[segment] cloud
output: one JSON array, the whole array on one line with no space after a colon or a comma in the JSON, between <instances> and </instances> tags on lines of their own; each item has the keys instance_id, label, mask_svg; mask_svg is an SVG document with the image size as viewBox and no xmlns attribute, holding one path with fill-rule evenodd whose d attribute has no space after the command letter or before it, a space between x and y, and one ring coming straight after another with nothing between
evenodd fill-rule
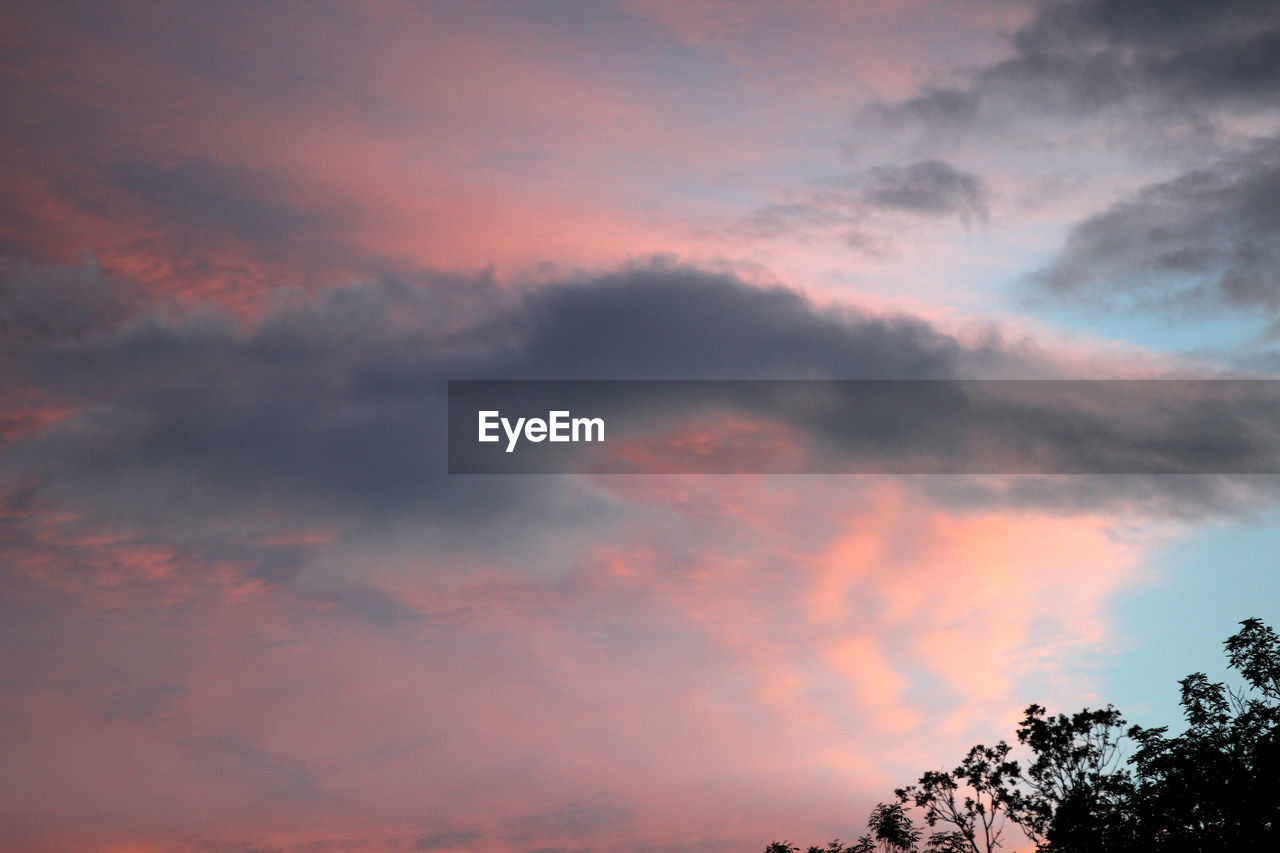
<instances>
[{"instance_id":1,"label":"cloud","mask_svg":"<svg viewBox=\"0 0 1280 853\"><path fill-rule=\"evenodd\" d=\"M50 345L113 332L127 319L141 308L140 294L120 280L106 281L91 259L78 267L40 265L10 257L0 257L0 347L9 350L36 345Z\"/></svg>"},{"instance_id":2,"label":"cloud","mask_svg":"<svg viewBox=\"0 0 1280 853\"><path fill-rule=\"evenodd\" d=\"M981 68L959 85L936 85L911 98L883 105L879 113L892 122L918 121L940 132L987 120L1006 111L1084 115L1119 106L1188 115L1206 115L1233 110L1253 110L1270 105L1272 91L1280 82L1280 10L1265 0L1159 2L1155 0L1070 0L1041 3L1032 17L1011 36L1012 56Z\"/></svg>"},{"instance_id":3,"label":"cloud","mask_svg":"<svg viewBox=\"0 0 1280 853\"><path fill-rule=\"evenodd\" d=\"M1249 152L1186 173L1170 181L1152 184L1073 227L1059 256L1029 277L1030 283L1052 295L1104 309L1133 308L1180 316L1230 311L1275 316L1280 310L1280 139L1274 138L1256 144Z\"/></svg>"},{"instance_id":4,"label":"cloud","mask_svg":"<svg viewBox=\"0 0 1280 853\"><path fill-rule=\"evenodd\" d=\"M1054 376L1051 359L993 337L966 343L911 317L875 317L845 308L820 308L792 290L749 286L731 277L658 265L548 286L522 294L500 291L489 278L431 274L334 288L313 296L278 294L277 307L246 329L226 314L204 309L167 314L135 313L115 325L32 343L13 364L15 382L40 389L40 403L66 413L43 422L18 407L4 467L7 480L39 483L41 494L135 526L197 533L216 523L253 524L266 513L307 526L415 519L444 537L464 537L510 523L513 530L596 523L609 509L574 479L450 478L445 473L445 380L471 378L957 379L995 369L998 375ZM1049 471L1234 470L1260 444L1246 400L1182 399L1183 418L1161 416L1169 400L1138 395L1126 406L1121 429L1096 417L1097 401L1053 393L993 398L948 385L963 403L956 411L975 442L956 444L932 414L902 425L902 446L948 458L972 456L981 471L1043 472L1026 461L1047 431L1061 434ZM877 426L849 409L867 403L839 398L799 407L784 398L765 398L749 413L788 427L773 438L829 457L830 470L876 470ZM297 575L307 551L277 547L256 552L257 576L277 583ZM73 318L79 299L99 300L108 283L59 292ZM653 409L697 412L704 403L676 397ZM1093 499L1130 494L1116 482ZM932 413L943 400L916 401Z\"/></svg>"},{"instance_id":5,"label":"cloud","mask_svg":"<svg viewBox=\"0 0 1280 853\"><path fill-rule=\"evenodd\" d=\"M795 239L839 233L848 246L876 255L894 242L887 232L901 228L901 218L934 220L952 216L968 229L974 222L985 223L989 219L987 183L979 176L938 158L903 165L881 164L857 172L819 181L791 191L789 200L757 208L734 226L734 233L751 238L766 238L784 235Z\"/></svg>"},{"instance_id":6,"label":"cloud","mask_svg":"<svg viewBox=\"0 0 1280 853\"><path fill-rule=\"evenodd\" d=\"M1124 163L1126 174L1138 174L1154 162L1166 165L1148 173L1148 183L1099 211L1096 199L1072 228L1060 253L1025 279L1044 294L1107 311L1131 309L1182 319L1223 312L1260 312L1273 318L1280 306L1274 270L1280 257L1280 212L1274 200L1280 183L1280 146L1269 123L1280 78L1280 6L1260 0L1160 2L1153 0L1053 0L1041 3L1009 39L1010 55L945 80L939 78L909 98L874 105L866 115L892 128L923 130L923 148L946 151L989 135L1000 138L1007 151L1053 151L1087 196L1098 169L1079 170L1076 151L1104 139L1106 148L1089 152L1096 161L1113 156L1116 149L1141 152L1142 164Z\"/></svg>"},{"instance_id":7,"label":"cloud","mask_svg":"<svg viewBox=\"0 0 1280 853\"><path fill-rule=\"evenodd\" d=\"M862 197L867 203L882 208L934 216L955 215L967 224L973 219L984 220L988 218L985 185L979 177L939 160L925 160L905 167L889 166L877 166L869 170L864 180Z\"/></svg>"},{"instance_id":8,"label":"cloud","mask_svg":"<svg viewBox=\"0 0 1280 853\"><path fill-rule=\"evenodd\" d=\"M442 848L520 850L548 846L595 850L736 850L788 818L841 833L856 829L863 808L922 764L1003 728L1002 714L1059 689L1049 672L1093 651L1105 626L1099 606L1129 575L1136 552L1100 519L999 512L953 514L923 505L903 483L816 478L782 484L763 478L624 478L602 486L630 511L630 522L599 543L578 537L570 564L555 578L519 572L538 546L526 537L512 567L449 551L418 552L415 570L388 577L386 541L336 555L345 585L381 583L418 616L391 624L342 612L312 594L315 585L244 588L206 562L202 590L179 564L167 577L122 572L62 598L7 577L0 600L40 601L46 612L40 620L0 622L6 649L22 658L8 673L0 713L25 738L0 745L6 760L31 769L4 802L49 849L157 836L167 849L229 848L228 839L252 838L257 846L302 850L312 840L349 838L353 849L411 849L424 837ZM56 819L110 806L109 823ZM405 839L399 844L355 841L377 832ZM461 561L465 574L441 570Z\"/></svg>"},{"instance_id":9,"label":"cloud","mask_svg":"<svg viewBox=\"0 0 1280 853\"><path fill-rule=\"evenodd\" d=\"M503 375L519 378L886 378L943 378L956 375L973 360L996 354L996 346L969 346L910 316L883 318L835 308L821 309L797 292L780 287L756 288L729 277L690 270L656 268L623 272L574 285L548 288L530 296L524 306L528 317L523 343L500 365Z\"/></svg>"},{"instance_id":10,"label":"cloud","mask_svg":"<svg viewBox=\"0 0 1280 853\"><path fill-rule=\"evenodd\" d=\"M444 380L463 377L940 377L1056 375L1053 356L999 336L958 336L918 317L878 315L696 269L654 263L512 288L531 263L602 264L654 249L721 257L724 247L684 233L690 222L725 221L742 198L782 200L758 218L765 233L841 238L865 251L982 222L1006 189L1004 147L973 157L931 150L878 150L853 166L823 166L818 145L855 97L905 90L925 67L965 61L1017 10L1009 4L943 4L928 15L897 3L745 8L626 2L622 7L424 6L358 15L319 11L302 26L286 7L80 7L14 3L6 36L0 252L0 314L0 766L1 844L25 850L307 851L526 850L725 853L761 847L773 831L857 835L864 809L915 771L1010 728L1007 714L1025 701L1075 697L1116 639L1108 616L1142 549L1128 524L1254 509L1272 500L1259 485L1207 478L451 477L444 473ZM1057 84L1026 67L1024 80L980 74L920 106L928 120L963 126L1020 108ZM1237 26L1209 11L1162 42L1179 51L1202 32L1229 44ZM1087 35L1121 63L1159 55L1161 44ZM839 435L837 420L799 420L796 430L761 433L798 444ZM1047 34L1014 58L1070 53L1076 36ZM919 278L949 264L922 245L910 255ZM781 195L771 187L842 169L847 174ZM1135 100L1142 75L1128 72L1115 104ZM445 274L422 265L502 271Z\"/></svg>"},{"instance_id":11,"label":"cloud","mask_svg":"<svg viewBox=\"0 0 1280 853\"><path fill-rule=\"evenodd\" d=\"M991 355L985 346L968 347L916 320L876 318L815 307L793 291L753 288L730 278L687 270L654 268L552 287L519 297L499 294L490 280L429 274L415 281L390 279L329 290L312 298L282 294L279 307L245 330L227 314L205 309L169 315L144 313L89 336L37 346L17 363L15 380L41 389L44 399L73 413L34 435L20 436L7 458L10 476L33 477L64 496L80 495L101 509L157 521L182 511L199 518L213 505L250 516L276 505L323 517L425 513L459 523L480 512L492 523L492 514L538 490L500 479L449 481L444 477L445 379L488 376L551 377L949 376L966 361ZM58 316L77 317L78 299L102 299L96 288L63 292ZM26 310L22 288L7 288L16 305L7 312Z\"/></svg>"},{"instance_id":12,"label":"cloud","mask_svg":"<svg viewBox=\"0 0 1280 853\"><path fill-rule=\"evenodd\" d=\"M1080 104L1102 103L1126 93L1125 87L1150 89L1170 101L1188 99L1200 106L1215 102L1247 101L1254 105L1265 104L1280 75L1280 10L1264 0L1232 0L1228 3L1193 0L1171 4L1157 1L1088 0L1084 2L1050 3L1013 38L1020 56L988 73L993 80L1008 82L1029 71L1056 72ZM1113 89L1104 82L1109 77L1115 81Z\"/></svg>"},{"instance_id":13,"label":"cloud","mask_svg":"<svg viewBox=\"0 0 1280 853\"><path fill-rule=\"evenodd\" d=\"M509 819L506 824L507 840L516 845L529 845L550 837L588 837L615 834L630 827L635 822L636 814L615 796L599 793L586 801L563 803L540 813Z\"/></svg>"},{"instance_id":14,"label":"cloud","mask_svg":"<svg viewBox=\"0 0 1280 853\"><path fill-rule=\"evenodd\" d=\"M271 175L217 163L207 158L189 158L173 163L140 160L117 162L111 168L112 175L122 187L155 210L172 229L193 232L204 232L210 229L228 231L238 237L286 250L332 225L326 215L299 210L271 199L271 195L280 193L279 180Z\"/></svg>"},{"instance_id":15,"label":"cloud","mask_svg":"<svg viewBox=\"0 0 1280 853\"><path fill-rule=\"evenodd\" d=\"M446 831L418 837L414 841L413 849L427 851L462 849L477 842L483 837L483 832L456 830L454 831Z\"/></svg>"},{"instance_id":16,"label":"cloud","mask_svg":"<svg viewBox=\"0 0 1280 853\"><path fill-rule=\"evenodd\" d=\"M462 377L964 377L992 364L1051 374L1051 361L991 338L968 343L911 317L882 318L694 269L652 264L515 292L486 277L422 273L308 294L276 292L272 309L248 325L207 307L154 311L130 306L113 321L35 336L4 364L71 414L9 444L3 477L24 482L0 501L3 652L14 658L0 714L24 739L0 745L5 762L30 769L21 791L5 792L14 837L65 849L152 838L168 849L221 847L400 849L740 850L785 822L857 832L857 811L925 762L992 733L988 722L1061 686L1045 675L1095 649L1106 629L1102 605L1130 575L1138 548L1095 515L1126 495L1112 482L1041 512L995 493L937 495L908 478L457 478L443 474L443 380ZM112 281L96 279L52 294L69 304L114 296ZM110 825L88 827L66 818L110 807ZM957 645L999 665L967 673Z\"/></svg>"}]
</instances>

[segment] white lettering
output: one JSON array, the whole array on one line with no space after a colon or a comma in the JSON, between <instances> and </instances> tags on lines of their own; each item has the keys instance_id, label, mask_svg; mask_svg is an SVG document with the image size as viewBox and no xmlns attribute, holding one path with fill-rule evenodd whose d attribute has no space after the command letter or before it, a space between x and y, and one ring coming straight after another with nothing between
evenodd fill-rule
<instances>
[{"instance_id":1,"label":"white lettering","mask_svg":"<svg viewBox=\"0 0 1280 853\"><path fill-rule=\"evenodd\" d=\"M507 418L501 418L502 425L508 437L509 442L505 452L512 453L518 440L520 431L525 422L524 418L518 418L513 429Z\"/></svg>"},{"instance_id":2,"label":"white lettering","mask_svg":"<svg viewBox=\"0 0 1280 853\"><path fill-rule=\"evenodd\" d=\"M483 410L478 412L478 441L488 443L501 441L496 429L500 426L507 439L505 452L510 453L514 451L521 438L536 443L548 440L555 443L604 441L604 420L600 418L572 418L569 410L553 410L548 413L548 418L518 418L514 420L504 417L496 410Z\"/></svg>"},{"instance_id":3,"label":"white lettering","mask_svg":"<svg viewBox=\"0 0 1280 853\"><path fill-rule=\"evenodd\" d=\"M571 440L568 431L570 426L569 419L570 412L565 410L557 410L549 412L549 423L550 427L549 440L552 442L567 442Z\"/></svg>"},{"instance_id":4,"label":"white lettering","mask_svg":"<svg viewBox=\"0 0 1280 853\"><path fill-rule=\"evenodd\" d=\"M604 422L602 418L573 418L572 423L572 441L576 442L581 441L604 441ZM579 439L579 427L584 429L585 437ZM592 434L593 428L597 437L593 439Z\"/></svg>"},{"instance_id":5,"label":"white lettering","mask_svg":"<svg viewBox=\"0 0 1280 853\"><path fill-rule=\"evenodd\" d=\"M498 423L494 420L498 417L499 412L495 410L488 410L478 412L479 429L478 442L498 442L500 438L496 435L491 435L490 432L498 427Z\"/></svg>"}]
</instances>

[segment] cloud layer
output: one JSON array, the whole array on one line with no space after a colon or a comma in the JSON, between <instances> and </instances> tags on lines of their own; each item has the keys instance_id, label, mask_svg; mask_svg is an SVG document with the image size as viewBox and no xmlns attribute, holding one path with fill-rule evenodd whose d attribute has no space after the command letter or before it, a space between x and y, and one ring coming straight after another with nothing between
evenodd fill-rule
<instances>
[{"instance_id":1,"label":"cloud layer","mask_svg":"<svg viewBox=\"0 0 1280 853\"><path fill-rule=\"evenodd\" d=\"M975 346L916 321L821 308L789 289L752 287L730 277L656 265L514 294L485 281L430 274L272 298L278 306L247 328L221 309L150 310L95 271L14 267L5 316L27 318L5 349L9 381L32 389L32 410L55 412L10 436L4 455L6 701L0 714L26 737L5 745L5 762L30 768L22 789L5 791L10 834L31 849L133 842L178 849L344 845L355 850L440 849L736 849L786 821L822 822L936 750L981 734L973 721L1017 707L1042 662L1073 660L1101 637L1098 603L1128 578L1140 543L1114 541L1105 520L1077 509L1010 513L1006 503L953 515L967 499L873 478L451 478L443 473L443 379L462 376L953 376L1028 355L990 339ZM1050 540L1074 543L1030 576L1021 567ZM955 644L1002 664L980 673L963 672ZM937 734L888 758L879 745L923 730ZM40 316L98 318L55 325ZM31 283L52 281L33 302Z\"/></svg>"},{"instance_id":2,"label":"cloud layer","mask_svg":"<svg viewBox=\"0 0 1280 853\"><path fill-rule=\"evenodd\" d=\"M37 851L388 851L708 853L761 849L772 837L856 837L866 808L913 774L1007 732L1022 705L1085 702L1145 623L1117 597L1152 581L1161 542L1218 520L1261 516L1276 502L1269 479L1212 477L610 477L451 477L444 472L447 378L925 378L1218 375L1221 366L1175 359L1170 307L1218 320L1234 349L1250 315L1274 319L1277 21L1274 3L925 1L848 3L682 2L186 5L10 2L0 28L0 767L0 847ZM833 473L847 456L838 423L788 410L737 420L750 452L830 452ZM1124 326L1110 343L1021 312L1028 287L1047 303L1134 307L1155 321ZM1137 417L1203 453L1229 438L1209 417L1170 417ZM1164 587L1151 596L1169 633L1203 621L1203 600ZM994 419L991 438L1016 444L1045 408ZM1096 451L1096 423L1072 419L1076 452ZM696 449L705 420L657 436ZM1221 607L1254 606L1272 591L1254 586Z\"/></svg>"},{"instance_id":3,"label":"cloud layer","mask_svg":"<svg viewBox=\"0 0 1280 853\"><path fill-rule=\"evenodd\" d=\"M1011 35L1012 55L982 68L961 86L937 86L888 108L888 114L897 119L912 119L955 128L1014 109L1041 115L1056 112L1079 115L1116 108L1197 115L1274 106L1270 93L1280 74L1276 48L1280 43L1280 16L1266 0L1236 0L1220 3L1191 0L1173 3L1115 0L1060 0L1038 4L1034 14Z\"/></svg>"},{"instance_id":4,"label":"cloud layer","mask_svg":"<svg viewBox=\"0 0 1280 853\"><path fill-rule=\"evenodd\" d=\"M1151 186L1074 226L1059 257L1031 277L1034 283L1059 296L1089 301L1093 305L1138 308L1176 316L1224 311L1260 312L1273 317L1280 306L1280 280L1276 272L1280 259L1280 144L1269 138L1244 155L1221 161Z\"/></svg>"}]
</instances>

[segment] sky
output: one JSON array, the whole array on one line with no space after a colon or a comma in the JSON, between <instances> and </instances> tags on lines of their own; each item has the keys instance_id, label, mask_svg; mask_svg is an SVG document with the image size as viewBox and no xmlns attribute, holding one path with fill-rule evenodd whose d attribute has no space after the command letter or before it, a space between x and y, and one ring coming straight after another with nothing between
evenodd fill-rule
<instances>
[{"instance_id":1,"label":"sky","mask_svg":"<svg viewBox=\"0 0 1280 853\"><path fill-rule=\"evenodd\" d=\"M1221 668L1220 644L1245 617L1280 618L1280 482L1263 476L448 475L444 450L446 379L1280 378L1280 6L1268 0L968 0L255 3L13 2L0 22L0 849L31 851L354 851L716 853L860 835L868 809L926 769L953 765L971 744L1007 738L1032 701L1063 712L1114 701L1135 723L1175 722L1178 677ZM803 448L813 436L764 432L770 447Z\"/></svg>"}]
</instances>

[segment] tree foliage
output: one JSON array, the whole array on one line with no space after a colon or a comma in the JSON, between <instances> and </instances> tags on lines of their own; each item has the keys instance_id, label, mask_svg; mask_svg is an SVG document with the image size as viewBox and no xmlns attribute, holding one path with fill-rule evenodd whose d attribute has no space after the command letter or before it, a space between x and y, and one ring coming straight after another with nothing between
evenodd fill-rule
<instances>
[{"instance_id":1,"label":"tree foliage","mask_svg":"<svg viewBox=\"0 0 1280 853\"><path fill-rule=\"evenodd\" d=\"M1026 834L1047 850L1102 850L1125 844L1131 825L1125 814L1134 792L1131 774L1124 765L1122 749L1125 720L1113 706L1091 711L1088 707L1072 715L1048 716L1043 706L1031 705L1017 731L1018 741L1028 747L1033 756L1023 775L1023 786L1014 809L1016 820Z\"/></svg>"},{"instance_id":2,"label":"tree foliage","mask_svg":"<svg viewBox=\"0 0 1280 853\"><path fill-rule=\"evenodd\" d=\"M930 849L942 851L962 850L971 853L990 853L1000 847L1009 810L1014 803L1019 771L1017 763L1009 760L1010 746L1003 740L993 747L978 745L971 749L960 764L950 771L926 771L916 784L894 791L900 802L912 804L922 811L926 824L935 831L929 839Z\"/></svg>"},{"instance_id":3,"label":"tree foliage","mask_svg":"<svg viewBox=\"0 0 1280 853\"><path fill-rule=\"evenodd\" d=\"M1129 727L1114 706L1051 716L1040 704L1028 707L1015 735L1027 756L1014 760L1009 743L974 746L954 769L923 772L916 783L897 790L895 803L877 805L867 821L868 832L851 847L834 840L826 848L810 847L805 853L919 853L955 853L994 853L1004 845L1007 825L1012 823L1044 853L1197 853L1280 850L1280 635L1259 620L1249 618L1224 644L1229 666L1245 680L1235 689L1197 672L1180 681L1184 729L1175 736L1166 728ZM765 853L799 853L799 848L775 841Z\"/></svg>"},{"instance_id":4,"label":"tree foliage","mask_svg":"<svg viewBox=\"0 0 1280 853\"><path fill-rule=\"evenodd\" d=\"M1160 851L1245 850L1277 849L1280 838L1280 643L1274 630L1253 618L1242 623L1242 630L1226 641L1229 664L1244 676L1247 684L1238 690L1210 680L1201 672L1180 681L1182 707L1187 726L1181 735L1170 737L1166 727L1151 729L1134 728L1130 733L1138 745L1133 757L1137 782L1135 806L1142 830L1141 840Z\"/></svg>"}]
</instances>

